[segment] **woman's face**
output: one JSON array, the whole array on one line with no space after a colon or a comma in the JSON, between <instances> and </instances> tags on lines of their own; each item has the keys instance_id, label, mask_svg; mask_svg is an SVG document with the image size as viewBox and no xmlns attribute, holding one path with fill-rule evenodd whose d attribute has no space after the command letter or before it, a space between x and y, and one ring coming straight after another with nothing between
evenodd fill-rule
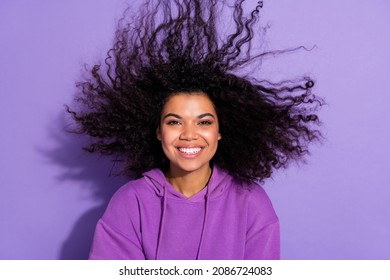
<instances>
[{"instance_id":1,"label":"woman's face","mask_svg":"<svg viewBox=\"0 0 390 280\"><path fill-rule=\"evenodd\" d=\"M165 104L162 110L160 125L157 131L157 138L161 141L163 150L170 162L170 174L180 174L199 171L208 171L210 161L216 152L219 140L221 136L219 132L218 118L212 102L205 93L181 93L176 95L171 96Z\"/></svg>"}]
</instances>

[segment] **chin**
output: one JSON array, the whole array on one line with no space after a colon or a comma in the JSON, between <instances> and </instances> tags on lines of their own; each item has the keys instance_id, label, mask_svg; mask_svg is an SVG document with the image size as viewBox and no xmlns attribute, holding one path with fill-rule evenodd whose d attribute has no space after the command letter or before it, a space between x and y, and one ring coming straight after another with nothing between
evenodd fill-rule
<instances>
[{"instance_id":1,"label":"chin","mask_svg":"<svg viewBox=\"0 0 390 280\"><path fill-rule=\"evenodd\" d=\"M209 163L204 163L206 164L187 164L175 165L171 165L171 169L174 170L181 172L186 173L196 172L204 169L209 167L210 166Z\"/></svg>"}]
</instances>

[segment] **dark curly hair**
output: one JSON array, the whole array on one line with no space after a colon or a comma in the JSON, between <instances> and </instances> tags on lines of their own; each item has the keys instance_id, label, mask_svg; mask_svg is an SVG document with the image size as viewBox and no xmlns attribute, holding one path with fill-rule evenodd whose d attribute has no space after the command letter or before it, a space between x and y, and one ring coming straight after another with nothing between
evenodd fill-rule
<instances>
[{"instance_id":1,"label":"dark curly hair","mask_svg":"<svg viewBox=\"0 0 390 280\"><path fill-rule=\"evenodd\" d=\"M93 67L88 78L78 84L80 91L75 100L82 107L67 109L78 125L77 132L91 136L91 142L86 149L91 152L98 152L105 155L113 155L124 165L121 174L139 177L142 173L156 167L165 168L167 160L156 137L156 129L159 124L162 107L171 95L184 92L189 94L199 92L205 93L215 105L223 138L212 161L241 181L260 181L271 176L274 169L286 166L289 161L298 159L308 152L307 143L322 136L316 128L319 122L316 110L322 104L322 100L310 93L315 82L306 77L293 81L289 80L276 83L236 74L242 67L269 54L273 55L284 51L265 52L258 54L252 54L251 42L255 35L253 28L258 19L263 2L258 2L252 11L246 15L243 6L244 0L235 1L232 7L222 1L210 0L159 0L155 2L147 1L139 15L128 22L125 15L119 22L113 47L109 50L105 63ZM232 8L234 24L232 34L223 37L218 28L219 17L226 7Z\"/></svg>"}]
</instances>

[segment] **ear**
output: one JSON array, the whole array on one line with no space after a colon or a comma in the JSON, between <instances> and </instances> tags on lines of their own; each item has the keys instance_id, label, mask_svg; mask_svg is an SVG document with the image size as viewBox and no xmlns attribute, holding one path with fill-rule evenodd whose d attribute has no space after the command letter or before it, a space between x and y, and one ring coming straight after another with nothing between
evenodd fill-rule
<instances>
[{"instance_id":1,"label":"ear","mask_svg":"<svg viewBox=\"0 0 390 280\"><path fill-rule=\"evenodd\" d=\"M218 131L218 139L219 141L222 137L220 133Z\"/></svg>"},{"instance_id":2,"label":"ear","mask_svg":"<svg viewBox=\"0 0 390 280\"><path fill-rule=\"evenodd\" d=\"M156 130L156 135L158 140L161 141L161 135L160 126L158 126Z\"/></svg>"}]
</instances>

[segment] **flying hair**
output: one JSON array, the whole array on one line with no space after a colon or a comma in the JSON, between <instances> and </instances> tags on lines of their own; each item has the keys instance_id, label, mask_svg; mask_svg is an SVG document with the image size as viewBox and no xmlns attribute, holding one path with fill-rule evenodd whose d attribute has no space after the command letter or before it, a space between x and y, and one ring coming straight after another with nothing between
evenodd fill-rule
<instances>
[{"instance_id":1,"label":"flying hair","mask_svg":"<svg viewBox=\"0 0 390 280\"><path fill-rule=\"evenodd\" d=\"M129 16L130 8L118 22L113 46L108 52L104 63L93 66L87 78L77 84L79 91L75 98L78 108L66 108L78 125L75 132L91 136L91 140L86 149L90 152L114 156L115 161L121 164L121 174L138 177L144 172L157 167L166 170L168 162L156 137L156 130L160 123L161 111L164 104L172 95L180 93L207 95L215 106L222 137L212 162L228 172L238 180L246 182L263 180L271 176L274 170L288 165L289 161L301 159L308 153L308 143L321 138L319 116L315 113L324 102L311 92L315 82L307 76L298 79L273 82L266 79L260 80L261 73L255 69L257 78L238 74L239 70L264 56L280 54L284 51L268 51L261 53L253 53L252 46L259 17L263 2L256 2L249 12L245 12L246 1L242 0L231 2L211 0L152 0L146 1L136 16ZM231 33L222 32L219 25L225 11L230 11L232 20Z\"/></svg>"}]
</instances>

